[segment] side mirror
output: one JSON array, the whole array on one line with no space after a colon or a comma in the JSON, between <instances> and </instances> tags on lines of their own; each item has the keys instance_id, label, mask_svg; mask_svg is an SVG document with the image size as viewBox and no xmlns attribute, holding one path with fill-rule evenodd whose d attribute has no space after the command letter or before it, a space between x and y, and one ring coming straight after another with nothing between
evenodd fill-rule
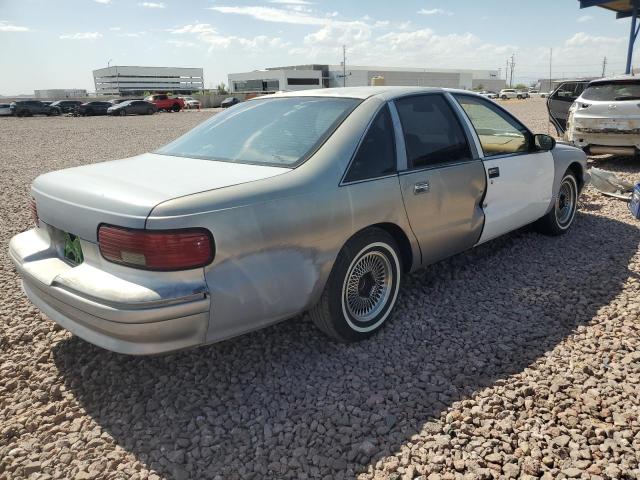
<instances>
[{"instance_id":1,"label":"side mirror","mask_svg":"<svg viewBox=\"0 0 640 480\"><path fill-rule=\"evenodd\" d=\"M547 151L551 150L555 147L556 143L555 139L549 135L545 134L534 134L534 143L537 150L542 151Z\"/></svg>"}]
</instances>

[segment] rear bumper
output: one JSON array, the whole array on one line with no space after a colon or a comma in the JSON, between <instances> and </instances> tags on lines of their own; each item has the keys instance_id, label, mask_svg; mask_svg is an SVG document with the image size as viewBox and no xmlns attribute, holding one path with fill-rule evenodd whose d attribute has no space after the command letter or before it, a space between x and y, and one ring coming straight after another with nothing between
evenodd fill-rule
<instances>
[{"instance_id":1,"label":"rear bumper","mask_svg":"<svg viewBox=\"0 0 640 480\"><path fill-rule=\"evenodd\" d=\"M209 319L210 300L207 292L202 289L188 295L172 296L163 294L167 286L152 276L147 280L138 273L135 277L124 278L85 264L74 267L61 260L47 242L47 235L35 229L16 236L9 243L9 255L22 279L23 288L27 296L46 315L61 326L87 341L114 352L137 355L158 354L193 347L205 342ZM86 263L91 261L91 249L87 248ZM92 288L97 292L103 291L105 295L89 294ZM169 276L168 281L176 281Z\"/></svg>"}]
</instances>

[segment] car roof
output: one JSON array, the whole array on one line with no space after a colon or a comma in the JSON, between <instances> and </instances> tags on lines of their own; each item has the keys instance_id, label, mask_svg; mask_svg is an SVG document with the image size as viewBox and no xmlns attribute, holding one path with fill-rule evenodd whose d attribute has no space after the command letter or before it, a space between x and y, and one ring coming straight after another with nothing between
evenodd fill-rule
<instances>
[{"instance_id":1,"label":"car roof","mask_svg":"<svg viewBox=\"0 0 640 480\"><path fill-rule=\"evenodd\" d=\"M376 96L382 97L386 99L394 98L408 95L416 93L437 92L457 92L478 95L472 92L466 90L435 87L399 86L364 86L360 87L348 87L328 88L283 92L279 92L265 96L270 98L293 97L319 97L350 98L365 99ZM266 98L264 96L254 98Z\"/></svg>"},{"instance_id":2,"label":"car roof","mask_svg":"<svg viewBox=\"0 0 640 480\"><path fill-rule=\"evenodd\" d=\"M632 81L636 81L640 83L640 76L636 76L627 74L623 75L619 75L592 80L588 85L593 85L601 83L618 82Z\"/></svg>"}]
</instances>

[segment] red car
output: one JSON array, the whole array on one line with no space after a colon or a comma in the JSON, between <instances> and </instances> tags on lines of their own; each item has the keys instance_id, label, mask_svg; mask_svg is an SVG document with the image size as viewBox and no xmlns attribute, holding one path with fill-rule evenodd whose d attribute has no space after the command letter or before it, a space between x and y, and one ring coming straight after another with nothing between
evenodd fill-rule
<instances>
[{"instance_id":1,"label":"red car","mask_svg":"<svg viewBox=\"0 0 640 480\"><path fill-rule=\"evenodd\" d=\"M171 111L177 112L185 108L185 105L183 99L176 97L170 97L165 94L155 94L147 97L143 100L155 104L158 110Z\"/></svg>"}]
</instances>

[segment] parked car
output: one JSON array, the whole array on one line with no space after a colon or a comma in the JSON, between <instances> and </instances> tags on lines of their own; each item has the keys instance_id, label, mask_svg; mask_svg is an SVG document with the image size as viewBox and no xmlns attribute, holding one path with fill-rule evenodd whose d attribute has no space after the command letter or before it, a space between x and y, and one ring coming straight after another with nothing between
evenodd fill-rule
<instances>
[{"instance_id":1,"label":"parked car","mask_svg":"<svg viewBox=\"0 0 640 480\"><path fill-rule=\"evenodd\" d=\"M236 97L228 97L222 101L220 106L223 108L228 108L239 103L241 101Z\"/></svg>"},{"instance_id":2,"label":"parked car","mask_svg":"<svg viewBox=\"0 0 640 480\"><path fill-rule=\"evenodd\" d=\"M114 99L110 100L110 103L114 104L112 105L117 105L121 103L133 100L144 100L141 98L120 98L118 99Z\"/></svg>"},{"instance_id":3,"label":"parked car","mask_svg":"<svg viewBox=\"0 0 640 480\"><path fill-rule=\"evenodd\" d=\"M553 92L540 92L539 94L540 98L546 98L550 96Z\"/></svg>"},{"instance_id":4,"label":"parked car","mask_svg":"<svg viewBox=\"0 0 640 480\"><path fill-rule=\"evenodd\" d=\"M74 112L76 108L82 104L82 101L72 100L59 100L61 101L56 101L51 104L51 108L56 108L62 113L67 113Z\"/></svg>"},{"instance_id":5,"label":"parked car","mask_svg":"<svg viewBox=\"0 0 640 480\"><path fill-rule=\"evenodd\" d=\"M566 140L592 154L604 154L608 153L631 156L640 154L640 77L625 75L616 77L599 79L589 82L578 98L573 102L568 111L564 135ZM550 111L557 99L554 95L549 101ZM561 124L559 117L555 122Z\"/></svg>"},{"instance_id":6,"label":"parked car","mask_svg":"<svg viewBox=\"0 0 640 480\"><path fill-rule=\"evenodd\" d=\"M529 95L532 96L538 96L540 95L540 91L536 89L530 89L528 92Z\"/></svg>"},{"instance_id":7,"label":"parked car","mask_svg":"<svg viewBox=\"0 0 640 480\"><path fill-rule=\"evenodd\" d=\"M143 100L155 104L158 110L163 110L168 112L172 111L177 112L181 110L185 107L184 101L179 97L171 97L165 94L155 94L147 97Z\"/></svg>"},{"instance_id":8,"label":"parked car","mask_svg":"<svg viewBox=\"0 0 640 480\"><path fill-rule=\"evenodd\" d=\"M493 99L497 99L498 97L498 95L494 92L484 91L479 92L479 94L487 98Z\"/></svg>"},{"instance_id":9,"label":"parked car","mask_svg":"<svg viewBox=\"0 0 640 480\"><path fill-rule=\"evenodd\" d=\"M552 94L548 96L547 107L551 123L555 126L558 135L562 135L566 128L566 124L569 114L569 109L574 102L582 93L589 83L589 80L580 79L576 80L569 80L559 84Z\"/></svg>"},{"instance_id":10,"label":"parked car","mask_svg":"<svg viewBox=\"0 0 640 480\"><path fill-rule=\"evenodd\" d=\"M183 99L185 106L185 108L190 109L200 109L201 105L201 102L190 96L186 96L182 97L178 97Z\"/></svg>"},{"instance_id":11,"label":"parked car","mask_svg":"<svg viewBox=\"0 0 640 480\"><path fill-rule=\"evenodd\" d=\"M77 107L77 113L82 116L91 116L106 115L109 107L113 106L111 102L105 101L92 101L90 102L83 103Z\"/></svg>"},{"instance_id":12,"label":"parked car","mask_svg":"<svg viewBox=\"0 0 640 480\"><path fill-rule=\"evenodd\" d=\"M6 103L0 103L0 116L9 116L13 115L13 112L10 107L10 104Z\"/></svg>"},{"instance_id":13,"label":"parked car","mask_svg":"<svg viewBox=\"0 0 640 480\"><path fill-rule=\"evenodd\" d=\"M508 99L521 98L521 95L519 98L517 91L514 89L502 89L499 93L499 97L504 100Z\"/></svg>"},{"instance_id":14,"label":"parked car","mask_svg":"<svg viewBox=\"0 0 640 480\"><path fill-rule=\"evenodd\" d=\"M530 97L530 93L529 95L528 91L522 90L516 90L516 98L521 99L531 98Z\"/></svg>"},{"instance_id":15,"label":"parked car","mask_svg":"<svg viewBox=\"0 0 640 480\"><path fill-rule=\"evenodd\" d=\"M143 115L151 115L157 112L157 107L153 103L142 100L129 100L112 106L108 108L107 113L110 115L120 115L122 116L130 114Z\"/></svg>"},{"instance_id":16,"label":"parked car","mask_svg":"<svg viewBox=\"0 0 640 480\"><path fill-rule=\"evenodd\" d=\"M15 101L10 104L10 108L15 116L23 116L44 115L48 116L61 114L57 108L53 108L41 101L35 100L23 100L21 101Z\"/></svg>"},{"instance_id":17,"label":"parked car","mask_svg":"<svg viewBox=\"0 0 640 480\"><path fill-rule=\"evenodd\" d=\"M292 92L253 99L215 116L155 152L123 160L95 163L48 173L35 179L31 190L36 227L10 239L9 254L23 280L24 292L47 316L80 337L108 349L129 354L153 354L223 340L308 311L319 329L338 340L355 341L371 336L391 317L403 275L533 222L542 233L560 236L572 226L581 189L587 181L586 156L580 149L558 144L549 135L534 133L497 103L467 91L417 87L395 88L359 87Z\"/></svg>"}]
</instances>

